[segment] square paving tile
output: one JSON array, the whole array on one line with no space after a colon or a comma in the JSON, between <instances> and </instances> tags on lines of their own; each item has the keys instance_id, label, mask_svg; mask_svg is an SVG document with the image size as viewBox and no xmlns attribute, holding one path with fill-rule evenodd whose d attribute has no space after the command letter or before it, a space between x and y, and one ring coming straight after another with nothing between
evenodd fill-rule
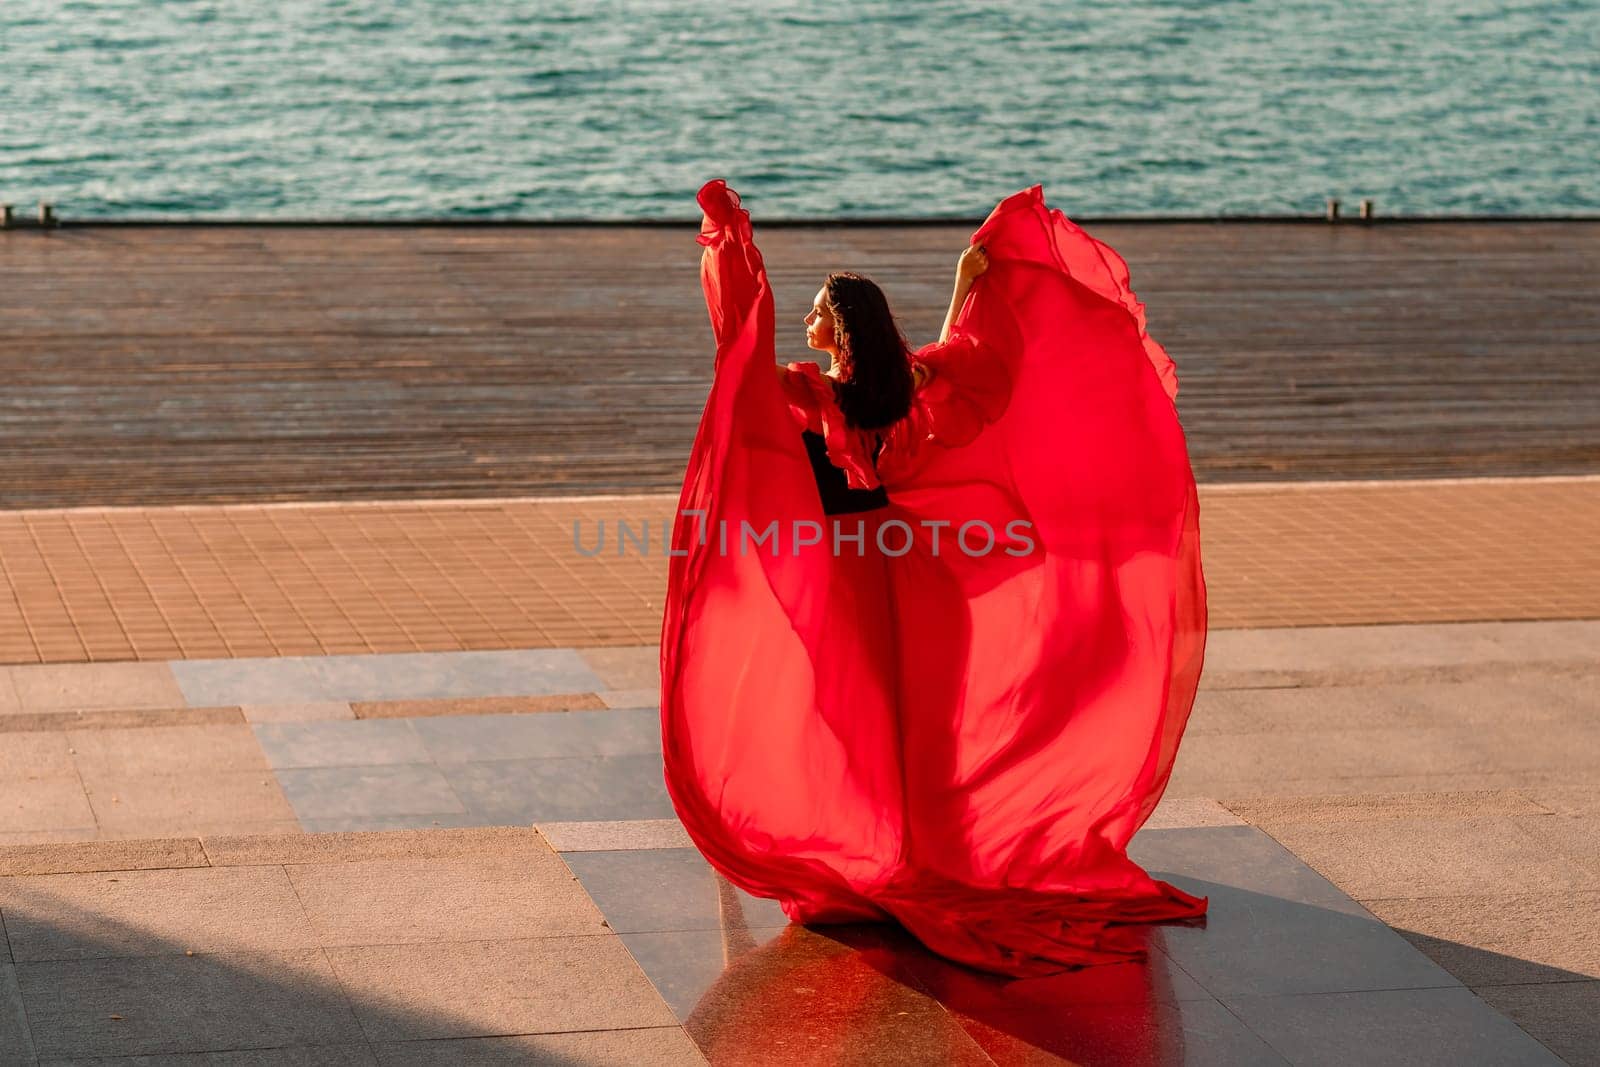
<instances>
[{"instance_id":1,"label":"square paving tile","mask_svg":"<svg viewBox=\"0 0 1600 1067\"><path fill-rule=\"evenodd\" d=\"M1129 857L1159 878L1179 884L1186 878L1240 888L1271 896L1300 901L1345 900L1347 895L1262 831L1250 826L1210 826L1173 829L1146 829L1136 834L1128 850Z\"/></svg>"},{"instance_id":2,"label":"square paving tile","mask_svg":"<svg viewBox=\"0 0 1600 1067\"><path fill-rule=\"evenodd\" d=\"M344 832L367 832L401 830L482 827L486 821L481 815L470 812L384 815L362 815L339 817L317 817L300 819L300 825L306 833Z\"/></svg>"},{"instance_id":3,"label":"square paving tile","mask_svg":"<svg viewBox=\"0 0 1600 1067\"><path fill-rule=\"evenodd\" d=\"M676 819L601 822L543 822L536 827L557 852L583 852L643 849L681 849L694 847L686 831Z\"/></svg>"},{"instance_id":4,"label":"square paving tile","mask_svg":"<svg viewBox=\"0 0 1600 1067\"><path fill-rule=\"evenodd\" d=\"M285 704L247 705L239 708L247 723L270 723L343 720L354 719L354 712L349 702L309 702Z\"/></svg>"},{"instance_id":5,"label":"square paving tile","mask_svg":"<svg viewBox=\"0 0 1600 1067\"><path fill-rule=\"evenodd\" d=\"M75 775L71 777L30 779L25 777L0 779L0 832L14 833L46 830L94 828L96 824L94 814L81 781Z\"/></svg>"},{"instance_id":6,"label":"square paving tile","mask_svg":"<svg viewBox=\"0 0 1600 1067\"><path fill-rule=\"evenodd\" d=\"M17 965L17 975L39 1058L106 1057L364 1042L364 1036L335 977L320 949L230 956L194 955L37 962Z\"/></svg>"},{"instance_id":7,"label":"square paving tile","mask_svg":"<svg viewBox=\"0 0 1600 1067\"><path fill-rule=\"evenodd\" d=\"M1191 892L1210 897L1205 927L1167 926L1162 931L1164 950L1210 993L1226 1003L1245 995L1273 995L1460 985L1458 981L1353 901L1299 902L1187 879L1180 884Z\"/></svg>"},{"instance_id":8,"label":"square paving tile","mask_svg":"<svg viewBox=\"0 0 1600 1067\"><path fill-rule=\"evenodd\" d=\"M1492 986L1473 990L1485 1002L1531 1033L1572 1067L1593 1067L1600 1062L1600 981L1566 981L1544 983Z\"/></svg>"},{"instance_id":9,"label":"square paving tile","mask_svg":"<svg viewBox=\"0 0 1600 1067\"><path fill-rule=\"evenodd\" d=\"M67 738L74 752L73 760L85 779L124 778L152 775L172 775L231 770L266 770L268 764L248 725L175 725L122 729L87 729L67 731Z\"/></svg>"},{"instance_id":10,"label":"square paving tile","mask_svg":"<svg viewBox=\"0 0 1600 1067\"><path fill-rule=\"evenodd\" d=\"M367 1034L375 1041L397 1041L667 1026L676 1021L615 934L593 936L402 945L332 947L326 950Z\"/></svg>"},{"instance_id":11,"label":"square paving tile","mask_svg":"<svg viewBox=\"0 0 1600 1067\"><path fill-rule=\"evenodd\" d=\"M292 722L260 724L253 727L256 739L272 766L279 769L317 767L359 766L391 764L427 764L431 757L407 720L350 720L322 722Z\"/></svg>"},{"instance_id":12,"label":"square paving tile","mask_svg":"<svg viewBox=\"0 0 1600 1067\"><path fill-rule=\"evenodd\" d=\"M660 688L641 688L639 689L611 690L602 691L597 694L602 702L609 708L632 708L651 707L659 712Z\"/></svg>"},{"instance_id":13,"label":"square paving tile","mask_svg":"<svg viewBox=\"0 0 1600 1067\"><path fill-rule=\"evenodd\" d=\"M13 964L7 961L0 961L0 1063L11 1064L28 1064L33 1062L33 1045L25 1014Z\"/></svg>"},{"instance_id":14,"label":"square paving tile","mask_svg":"<svg viewBox=\"0 0 1600 1067\"><path fill-rule=\"evenodd\" d=\"M421 718L410 721L432 759L442 764L503 759L529 759L555 757L644 755L660 754L660 718L654 709L554 712L520 715L479 715Z\"/></svg>"},{"instance_id":15,"label":"square paving tile","mask_svg":"<svg viewBox=\"0 0 1600 1067\"><path fill-rule=\"evenodd\" d=\"M681 1067L704 1066L707 1062L681 1027L674 1026L578 1033L525 1035L416 1042L380 1043L375 1048L381 1067L435 1067L444 1062L456 1067L523 1067L530 1064L568 1064L589 1067Z\"/></svg>"},{"instance_id":16,"label":"square paving tile","mask_svg":"<svg viewBox=\"0 0 1600 1067\"><path fill-rule=\"evenodd\" d=\"M576 650L602 683L601 688L612 690L638 689L660 691L660 650L659 645L620 646L580 648Z\"/></svg>"},{"instance_id":17,"label":"square paving tile","mask_svg":"<svg viewBox=\"0 0 1600 1067\"><path fill-rule=\"evenodd\" d=\"M638 964L681 1022L687 1020L704 997L739 957L778 938L787 927L739 929L725 933L716 929L635 932L623 932L620 937Z\"/></svg>"},{"instance_id":18,"label":"square paving tile","mask_svg":"<svg viewBox=\"0 0 1600 1067\"><path fill-rule=\"evenodd\" d=\"M172 708L185 706L184 696L167 663L103 663L26 665L9 668L19 710L25 712L69 711L108 708Z\"/></svg>"},{"instance_id":19,"label":"square paving tile","mask_svg":"<svg viewBox=\"0 0 1600 1067\"><path fill-rule=\"evenodd\" d=\"M416 860L393 859L352 863L295 865L288 875L323 945L361 945L508 939L599 933L603 928L601 913L554 852L525 850L513 855Z\"/></svg>"},{"instance_id":20,"label":"square paving tile","mask_svg":"<svg viewBox=\"0 0 1600 1067\"><path fill-rule=\"evenodd\" d=\"M1600 891L1509 896L1496 895L1367 901L1367 908L1469 987L1564 981L1581 975L1600 976L1600 938L1582 935L1575 917L1600 915Z\"/></svg>"},{"instance_id":21,"label":"square paving tile","mask_svg":"<svg viewBox=\"0 0 1600 1067\"><path fill-rule=\"evenodd\" d=\"M1347 1067L1352 1063L1380 1067L1433 1067L1446 1064L1528 1065L1532 1067L1559 1067L1561 1060L1464 987L1434 989L1405 989L1296 996L1245 997L1233 1000L1228 1006L1255 1032L1298 1067Z\"/></svg>"},{"instance_id":22,"label":"square paving tile","mask_svg":"<svg viewBox=\"0 0 1600 1067\"><path fill-rule=\"evenodd\" d=\"M914 983L906 969L906 960L926 954L907 934L888 924L870 926L788 927L771 939L729 948L729 964L691 1004L686 994L678 1000L689 1032L712 1063L851 1063L897 1065L992 1065L974 1040L944 1008ZM674 951L715 952L716 931L627 935L633 951L669 966Z\"/></svg>"},{"instance_id":23,"label":"square paving tile","mask_svg":"<svg viewBox=\"0 0 1600 1067\"><path fill-rule=\"evenodd\" d=\"M1168 1064L1189 1067L1286 1067L1289 1063L1220 1003L1209 999L1170 1002L1153 999L1147 1001L1065 1005L1046 1011L1010 1011L1000 1008L988 1013L957 1011L957 1018L995 1064L1007 1067L1082 1064Z\"/></svg>"},{"instance_id":24,"label":"square paving tile","mask_svg":"<svg viewBox=\"0 0 1600 1067\"><path fill-rule=\"evenodd\" d=\"M730 923L748 928L781 927L789 923L776 900L751 896L718 876L700 854L692 848L566 853L562 857L618 933L654 931L719 930Z\"/></svg>"},{"instance_id":25,"label":"square paving tile","mask_svg":"<svg viewBox=\"0 0 1600 1067\"><path fill-rule=\"evenodd\" d=\"M276 773L296 816L302 819L325 819L380 815L462 814L467 810L439 769L431 764L401 764L403 765L286 769Z\"/></svg>"},{"instance_id":26,"label":"square paving tile","mask_svg":"<svg viewBox=\"0 0 1600 1067\"><path fill-rule=\"evenodd\" d=\"M545 821L604 821L669 818L674 812L665 788L660 756L608 756L484 761L441 765L441 770L464 805L494 823L525 825Z\"/></svg>"},{"instance_id":27,"label":"square paving tile","mask_svg":"<svg viewBox=\"0 0 1600 1067\"><path fill-rule=\"evenodd\" d=\"M0 878L0 901L14 958L20 962L203 952L248 952L315 947L314 935L283 867L260 867L160 869Z\"/></svg>"},{"instance_id":28,"label":"square paving tile","mask_svg":"<svg viewBox=\"0 0 1600 1067\"><path fill-rule=\"evenodd\" d=\"M85 777L84 783L100 829L115 835L161 836L171 834L189 834L230 825L292 823L296 816L271 770L194 772L181 775L142 775L134 777Z\"/></svg>"},{"instance_id":29,"label":"square paving tile","mask_svg":"<svg viewBox=\"0 0 1600 1067\"><path fill-rule=\"evenodd\" d=\"M555 649L471 652L401 653L355 656L287 657L268 659L187 660L174 663L172 670L190 704L197 706L232 706L312 702L409 700L593 692L604 687L574 649Z\"/></svg>"},{"instance_id":30,"label":"square paving tile","mask_svg":"<svg viewBox=\"0 0 1600 1067\"><path fill-rule=\"evenodd\" d=\"M1380 832L1360 823L1303 823L1274 825L1273 835L1306 863L1339 883L1353 898L1371 899L1482 894L1484 886L1502 885L1506 872L1517 871L1519 891L1578 891L1595 888L1595 875L1578 859L1552 850L1550 842L1536 836L1542 822L1555 816L1460 819L1397 819L1384 822Z\"/></svg>"},{"instance_id":31,"label":"square paving tile","mask_svg":"<svg viewBox=\"0 0 1600 1067\"><path fill-rule=\"evenodd\" d=\"M0 781L15 781L24 779L75 778L76 772L65 733L53 731L20 731L0 734Z\"/></svg>"}]
</instances>

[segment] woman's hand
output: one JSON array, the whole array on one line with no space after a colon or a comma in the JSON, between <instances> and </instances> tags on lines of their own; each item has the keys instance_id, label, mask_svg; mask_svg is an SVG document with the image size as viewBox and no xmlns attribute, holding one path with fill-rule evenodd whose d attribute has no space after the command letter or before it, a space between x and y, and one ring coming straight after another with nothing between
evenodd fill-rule
<instances>
[{"instance_id":1,"label":"woman's hand","mask_svg":"<svg viewBox=\"0 0 1600 1067\"><path fill-rule=\"evenodd\" d=\"M959 260L957 270L957 276L959 281L969 284L988 269L989 263L986 251L981 245L972 245L963 251Z\"/></svg>"},{"instance_id":2,"label":"woman's hand","mask_svg":"<svg viewBox=\"0 0 1600 1067\"><path fill-rule=\"evenodd\" d=\"M958 263L956 279L951 301L939 339L940 343L946 342L974 281L988 269L989 262L986 250L980 245L970 245L962 254Z\"/></svg>"}]
</instances>

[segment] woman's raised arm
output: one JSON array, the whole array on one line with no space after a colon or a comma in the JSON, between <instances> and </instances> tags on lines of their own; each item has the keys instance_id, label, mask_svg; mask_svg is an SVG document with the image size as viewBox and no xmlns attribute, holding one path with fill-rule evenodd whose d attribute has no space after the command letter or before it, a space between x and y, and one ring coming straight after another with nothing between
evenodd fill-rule
<instances>
[{"instance_id":1,"label":"woman's raised arm","mask_svg":"<svg viewBox=\"0 0 1600 1067\"><path fill-rule=\"evenodd\" d=\"M958 262L957 274L951 301L939 338L939 344L946 342L962 307L977 277L988 269L988 257L982 245L972 245L964 250Z\"/></svg>"}]
</instances>

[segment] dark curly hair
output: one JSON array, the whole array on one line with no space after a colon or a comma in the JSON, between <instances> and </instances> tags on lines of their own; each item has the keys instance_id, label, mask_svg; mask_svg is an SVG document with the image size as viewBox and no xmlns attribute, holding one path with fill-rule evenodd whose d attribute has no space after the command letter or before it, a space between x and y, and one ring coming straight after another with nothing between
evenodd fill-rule
<instances>
[{"instance_id":1,"label":"dark curly hair","mask_svg":"<svg viewBox=\"0 0 1600 1067\"><path fill-rule=\"evenodd\" d=\"M834 272L825 281L825 302L834 319L835 340L840 354L840 379L833 388L848 424L863 429L881 429L901 420L910 410L914 386L909 345L894 318L884 293L873 281L855 272Z\"/></svg>"}]
</instances>

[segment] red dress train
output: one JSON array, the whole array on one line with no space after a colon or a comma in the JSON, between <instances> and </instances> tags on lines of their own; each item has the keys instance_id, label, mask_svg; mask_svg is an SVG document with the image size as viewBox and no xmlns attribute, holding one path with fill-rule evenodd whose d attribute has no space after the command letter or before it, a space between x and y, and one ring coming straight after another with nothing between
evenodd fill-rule
<instances>
[{"instance_id":1,"label":"red dress train","mask_svg":"<svg viewBox=\"0 0 1600 1067\"><path fill-rule=\"evenodd\" d=\"M1206 623L1195 486L1174 404L1173 363L1149 336L1122 259L1044 203L1038 186L1005 199L974 235L990 255L948 341L915 354L931 373L873 461L876 441L846 425L814 363L775 373L773 299L745 209L722 181L702 188L702 282L717 344L714 380L689 461L674 529L661 649L663 745L667 786L682 823L711 863L740 888L775 899L800 923L895 919L935 952L985 970L1020 976L1142 956L1141 938L1124 924L1199 917L1207 902L1147 875L1124 852L1164 790L1201 673ZM824 514L802 430L818 433L852 489L884 488L888 504L857 513Z\"/></svg>"}]
</instances>

